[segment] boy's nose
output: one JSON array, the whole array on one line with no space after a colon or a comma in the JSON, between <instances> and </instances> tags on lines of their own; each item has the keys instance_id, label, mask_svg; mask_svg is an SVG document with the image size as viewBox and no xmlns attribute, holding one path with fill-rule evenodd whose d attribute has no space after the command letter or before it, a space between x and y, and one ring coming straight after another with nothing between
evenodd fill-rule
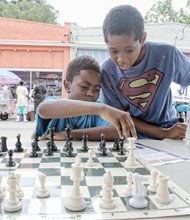
<instances>
[{"instance_id":1,"label":"boy's nose","mask_svg":"<svg viewBox=\"0 0 190 220\"><path fill-rule=\"evenodd\" d=\"M86 94L88 96L92 96L90 97L94 96L94 92L92 90L88 90Z\"/></svg>"}]
</instances>

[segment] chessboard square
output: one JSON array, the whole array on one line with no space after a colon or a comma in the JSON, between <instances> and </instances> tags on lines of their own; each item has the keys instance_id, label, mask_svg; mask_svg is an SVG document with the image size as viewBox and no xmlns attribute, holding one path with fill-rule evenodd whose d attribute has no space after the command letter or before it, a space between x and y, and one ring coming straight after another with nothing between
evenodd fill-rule
<instances>
[{"instance_id":1,"label":"chessboard square","mask_svg":"<svg viewBox=\"0 0 190 220\"><path fill-rule=\"evenodd\" d=\"M126 184L126 177L122 176L113 176L114 180L114 183L112 184L117 185L122 185Z\"/></svg>"},{"instance_id":2,"label":"chessboard square","mask_svg":"<svg viewBox=\"0 0 190 220\"><path fill-rule=\"evenodd\" d=\"M118 163L118 160L117 159L113 157L109 157L105 156L106 157L98 157L99 162L102 163Z\"/></svg>"},{"instance_id":3,"label":"chessboard square","mask_svg":"<svg viewBox=\"0 0 190 220\"><path fill-rule=\"evenodd\" d=\"M84 168L83 170L85 177L90 176L101 176L101 177L105 174L105 170L102 168L95 169L89 168L90 169Z\"/></svg>"},{"instance_id":4,"label":"chessboard square","mask_svg":"<svg viewBox=\"0 0 190 220\"><path fill-rule=\"evenodd\" d=\"M39 169L40 168L52 168L57 169L55 168L59 169L60 167L60 162L53 162L49 163L40 163Z\"/></svg>"},{"instance_id":5,"label":"chessboard square","mask_svg":"<svg viewBox=\"0 0 190 220\"><path fill-rule=\"evenodd\" d=\"M138 167L136 169L135 167L135 172L139 173L141 175L150 175L150 171L147 169L143 167L139 167L141 168Z\"/></svg>"},{"instance_id":6,"label":"chessboard square","mask_svg":"<svg viewBox=\"0 0 190 220\"><path fill-rule=\"evenodd\" d=\"M103 213L107 212L111 213L114 212L112 213L117 212L126 212L126 208L123 203L119 197L114 197L113 200L115 201L116 205L117 206L113 209L104 209L100 208L99 204L101 199L102 198L92 198L92 202L95 212L103 212Z\"/></svg>"},{"instance_id":7,"label":"chessboard square","mask_svg":"<svg viewBox=\"0 0 190 220\"><path fill-rule=\"evenodd\" d=\"M124 163L127 159L127 157L125 156L119 156L118 153L115 157L120 163Z\"/></svg>"},{"instance_id":8,"label":"chessboard square","mask_svg":"<svg viewBox=\"0 0 190 220\"><path fill-rule=\"evenodd\" d=\"M105 171L111 171L112 176L121 176L125 178L126 178L127 174L127 170L126 169L122 169L118 167L119 168L112 168L108 169L110 168L105 168Z\"/></svg>"},{"instance_id":9,"label":"chessboard square","mask_svg":"<svg viewBox=\"0 0 190 220\"><path fill-rule=\"evenodd\" d=\"M60 157L55 157L51 156L53 157L45 157L44 159L44 156L41 160L41 163L51 163L60 162Z\"/></svg>"},{"instance_id":10,"label":"chessboard square","mask_svg":"<svg viewBox=\"0 0 190 220\"><path fill-rule=\"evenodd\" d=\"M115 185L114 183L114 188L116 191L119 197L124 197L124 193L123 192L125 188L127 185L127 183L123 185L122 184L120 185Z\"/></svg>"},{"instance_id":11,"label":"chessboard square","mask_svg":"<svg viewBox=\"0 0 190 220\"><path fill-rule=\"evenodd\" d=\"M104 163L105 162L101 163L104 168L122 168L120 167L124 168L123 167L120 163L116 162L108 162Z\"/></svg>"},{"instance_id":12,"label":"chessboard square","mask_svg":"<svg viewBox=\"0 0 190 220\"><path fill-rule=\"evenodd\" d=\"M61 185L73 185L72 175L70 176L62 176L61 179ZM84 178L82 176L81 182L80 180L80 185L83 186L87 185L86 184L86 182Z\"/></svg>"},{"instance_id":13,"label":"chessboard square","mask_svg":"<svg viewBox=\"0 0 190 220\"><path fill-rule=\"evenodd\" d=\"M33 189L34 183L31 188L29 185L29 187L27 186L28 187L22 186L21 189L23 190L24 194L23 200L31 199L33 195L33 193L34 187ZM23 203L24 205L24 202Z\"/></svg>"},{"instance_id":14,"label":"chessboard square","mask_svg":"<svg viewBox=\"0 0 190 220\"><path fill-rule=\"evenodd\" d=\"M104 157L108 158L109 158L109 157L113 159L114 158L115 159L112 154L112 153L108 151L104 152L106 153L106 155L102 155L102 153L100 150L99 153L96 153L96 158L97 156L100 160L100 158L106 158Z\"/></svg>"},{"instance_id":15,"label":"chessboard square","mask_svg":"<svg viewBox=\"0 0 190 220\"><path fill-rule=\"evenodd\" d=\"M40 163L20 163L19 166L19 168L26 169L35 169L39 168Z\"/></svg>"},{"instance_id":16,"label":"chessboard square","mask_svg":"<svg viewBox=\"0 0 190 220\"><path fill-rule=\"evenodd\" d=\"M56 187L61 185L61 176L56 176L52 175L54 176L46 176L45 186L49 187L54 186ZM39 178L36 178L35 182L35 186L38 187L40 187L40 183Z\"/></svg>"},{"instance_id":17,"label":"chessboard square","mask_svg":"<svg viewBox=\"0 0 190 220\"><path fill-rule=\"evenodd\" d=\"M21 187L33 187L34 186L36 181L36 177L23 177L22 175L20 182Z\"/></svg>"},{"instance_id":18,"label":"chessboard square","mask_svg":"<svg viewBox=\"0 0 190 220\"><path fill-rule=\"evenodd\" d=\"M61 176L71 176L72 174L72 168L68 168L62 167L61 168L60 172L61 170Z\"/></svg>"},{"instance_id":19,"label":"chessboard square","mask_svg":"<svg viewBox=\"0 0 190 220\"><path fill-rule=\"evenodd\" d=\"M75 158L73 157L61 157L61 162L65 163L69 162L67 163L74 163L75 162Z\"/></svg>"},{"instance_id":20,"label":"chessboard square","mask_svg":"<svg viewBox=\"0 0 190 220\"><path fill-rule=\"evenodd\" d=\"M98 197L100 197L100 193L102 189L102 187L100 186L88 186L89 192L91 198L96 197L100 198Z\"/></svg>"},{"instance_id":21,"label":"chessboard square","mask_svg":"<svg viewBox=\"0 0 190 220\"><path fill-rule=\"evenodd\" d=\"M39 172L43 173L47 176L60 176L61 174L61 172L59 168L58 169L50 168L39 168Z\"/></svg>"},{"instance_id":22,"label":"chessboard square","mask_svg":"<svg viewBox=\"0 0 190 220\"><path fill-rule=\"evenodd\" d=\"M41 157L34 157L36 158L26 157L28 158L23 158L21 162L22 165L22 163L25 164L28 163L26 164L40 163L41 161Z\"/></svg>"},{"instance_id":23,"label":"chessboard square","mask_svg":"<svg viewBox=\"0 0 190 220\"><path fill-rule=\"evenodd\" d=\"M72 162L61 162L61 167L67 168L71 168L71 165L74 163Z\"/></svg>"},{"instance_id":24,"label":"chessboard square","mask_svg":"<svg viewBox=\"0 0 190 220\"><path fill-rule=\"evenodd\" d=\"M26 153L22 152L18 153L14 152L13 155L14 158L23 158L25 154ZM7 156L8 156L8 155L7 154Z\"/></svg>"},{"instance_id":25,"label":"chessboard square","mask_svg":"<svg viewBox=\"0 0 190 220\"><path fill-rule=\"evenodd\" d=\"M62 209L62 205L61 198L49 198L45 199L33 199L31 200L28 212L28 214L35 214L40 215L45 214L43 215L50 214L60 214ZM56 204L57 205L52 205L52 204Z\"/></svg>"},{"instance_id":26,"label":"chessboard square","mask_svg":"<svg viewBox=\"0 0 190 220\"><path fill-rule=\"evenodd\" d=\"M101 176L85 176L85 179L88 186L102 186L103 184L103 177Z\"/></svg>"},{"instance_id":27,"label":"chessboard square","mask_svg":"<svg viewBox=\"0 0 190 220\"><path fill-rule=\"evenodd\" d=\"M155 196L156 195L150 195L149 198L154 204L158 209L173 209L177 208L176 209L180 208L189 207L189 206L185 201L180 198L175 194L170 194L169 197L170 195L170 199L168 203L162 204L156 201Z\"/></svg>"},{"instance_id":28,"label":"chessboard square","mask_svg":"<svg viewBox=\"0 0 190 220\"><path fill-rule=\"evenodd\" d=\"M104 169L104 168L101 163L94 163L94 161L92 167L91 165L89 166L87 162L85 163L84 164L84 168L91 170L92 169L100 169L100 168Z\"/></svg>"}]
</instances>

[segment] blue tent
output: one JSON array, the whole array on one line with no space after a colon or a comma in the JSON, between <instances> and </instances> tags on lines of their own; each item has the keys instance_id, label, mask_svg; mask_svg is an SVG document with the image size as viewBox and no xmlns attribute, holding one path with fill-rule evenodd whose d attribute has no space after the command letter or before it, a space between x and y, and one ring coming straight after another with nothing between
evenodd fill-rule
<instances>
[{"instance_id":1,"label":"blue tent","mask_svg":"<svg viewBox=\"0 0 190 220\"><path fill-rule=\"evenodd\" d=\"M0 83L7 84L18 84L21 80L21 78L20 78L14 73L10 71L6 70L0 69Z\"/></svg>"}]
</instances>

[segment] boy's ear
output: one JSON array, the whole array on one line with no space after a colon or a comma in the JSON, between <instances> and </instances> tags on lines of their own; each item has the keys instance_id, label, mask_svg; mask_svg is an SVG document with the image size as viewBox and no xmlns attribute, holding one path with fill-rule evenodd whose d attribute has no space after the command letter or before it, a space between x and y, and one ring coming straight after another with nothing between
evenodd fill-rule
<instances>
[{"instance_id":1,"label":"boy's ear","mask_svg":"<svg viewBox=\"0 0 190 220\"><path fill-rule=\"evenodd\" d=\"M146 40L147 34L146 32L145 32L143 32L143 34L141 38L141 43L143 46Z\"/></svg>"},{"instance_id":2,"label":"boy's ear","mask_svg":"<svg viewBox=\"0 0 190 220\"><path fill-rule=\"evenodd\" d=\"M64 83L64 87L67 93L70 93L70 87L71 83L65 79L64 78L64 82L62 83Z\"/></svg>"}]
</instances>

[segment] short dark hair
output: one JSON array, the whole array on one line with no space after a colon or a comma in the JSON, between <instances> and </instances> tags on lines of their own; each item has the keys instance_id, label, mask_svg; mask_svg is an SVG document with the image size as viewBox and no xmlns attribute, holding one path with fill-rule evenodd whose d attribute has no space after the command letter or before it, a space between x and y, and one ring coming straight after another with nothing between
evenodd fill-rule
<instances>
[{"instance_id":1,"label":"short dark hair","mask_svg":"<svg viewBox=\"0 0 190 220\"><path fill-rule=\"evenodd\" d=\"M21 81L20 80L19 85L23 85L24 83L25 82Z\"/></svg>"},{"instance_id":2,"label":"short dark hair","mask_svg":"<svg viewBox=\"0 0 190 220\"><path fill-rule=\"evenodd\" d=\"M89 56L83 56L85 55L78 57L72 60L69 64L67 68L66 75L66 80L70 81L72 82L74 77L78 75L80 75L80 71L83 70L93 70L99 73L100 73L100 67L97 61L93 58Z\"/></svg>"},{"instance_id":3,"label":"short dark hair","mask_svg":"<svg viewBox=\"0 0 190 220\"><path fill-rule=\"evenodd\" d=\"M103 25L103 33L105 42L107 42L107 38L108 34L113 35L120 35L124 34L129 35L133 33L135 34L136 38L136 40L141 40L144 30L144 20L142 16L138 10L134 7L129 5L121 5L113 8L109 11L104 20Z\"/></svg>"}]
</instances>

